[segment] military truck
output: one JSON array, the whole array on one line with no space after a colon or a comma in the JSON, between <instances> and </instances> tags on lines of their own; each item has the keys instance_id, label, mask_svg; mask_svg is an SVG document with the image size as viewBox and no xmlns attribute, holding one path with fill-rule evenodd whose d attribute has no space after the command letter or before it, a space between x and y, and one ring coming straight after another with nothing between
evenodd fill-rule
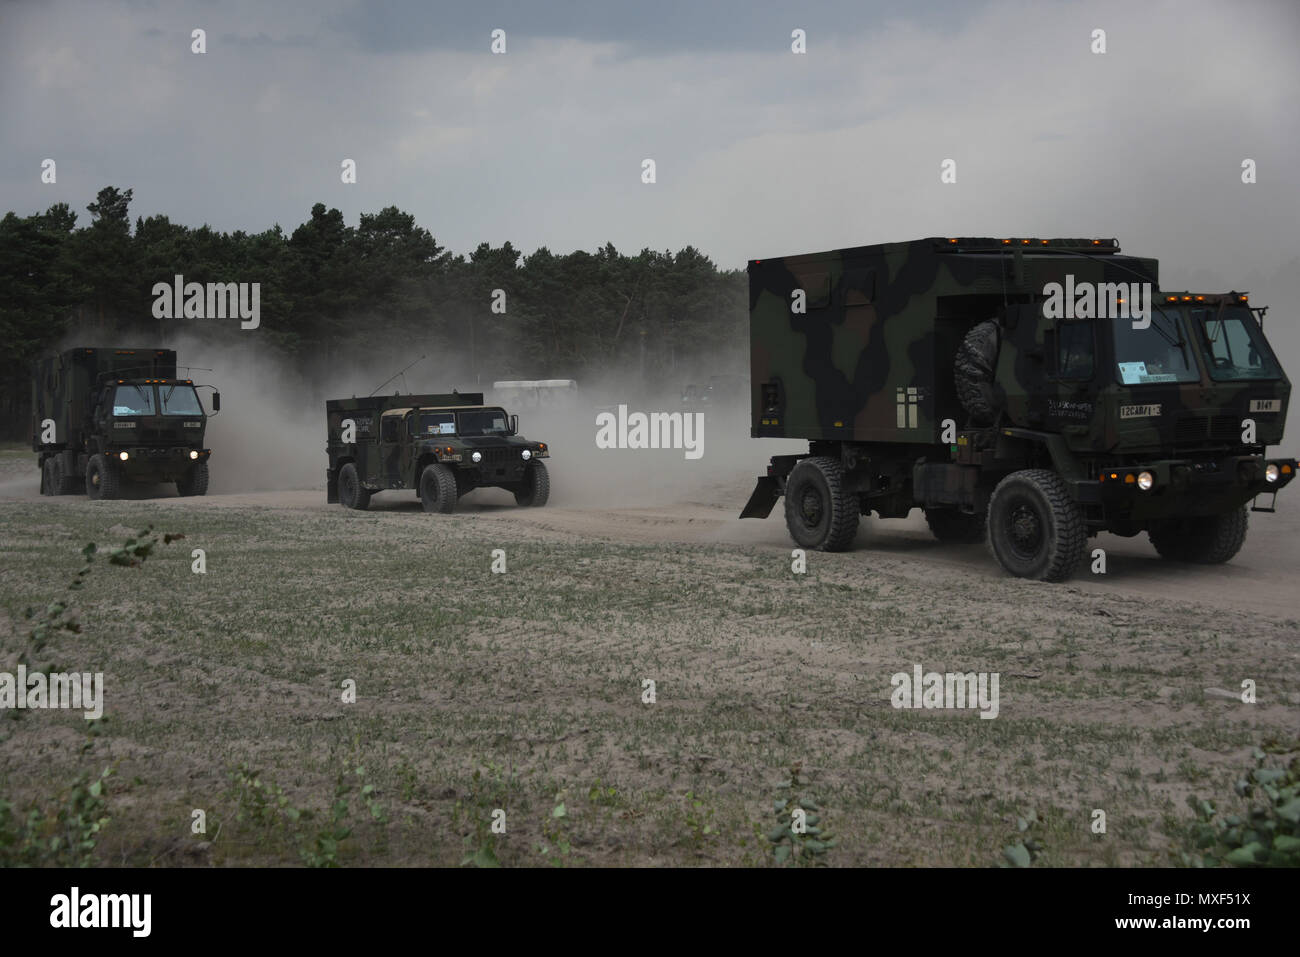
<instances>
[{"instance_id":1,"label":"military truck","mask_svg":"<svg viewBox=\"0 0 1300 957\"><path fill-rule=\"evenodd\" d=\"M175 350L98 348L80 347L38 360L34 367L32 444L41 470L41 495L61 495L85 492L91 499L116 499L125 483L175 483L181 496L205 495L208 487L210 450L203 445L208 416L198 394L194 380L177 378L177 356ZM213 414L220 410L220 395L214 391L211 398Z\"/></svg>"},{"instance_id":2,"label":"military truck","mask_svg":"<svg viewBox=\"0 0 1300 957\"><path fill-rule=\"evenodd\" d=\"M1159 290L1157 259L1123 255L1114 239L931 238L749 262L752 436L808 439L808 453L774 456L740 516L766 517L782 495L790 536L801 547L835 551L851 547L861 513L901 519L919 506L939 541L986 542L1001 565L1013 575L1044 581L1063 581L1077 566L1091 537L1102 531L1128 537L1144 532L1165 560L1224 563L1239 551L1247 531L1247 510L1271 512L1275 493L1295 477L1296 459L1265 457L1266 447L1281 442L1291 386L1262 331L1263 312L1244 293L1202 294Z\"/></svg>"},{"instance_id":3,"label":"military truck","mask_svg":"<svg viewBox=\"0 0 1300 957\"><path fill-rule=\"evenodd\" d=\"M327 501L355 509L367 509L374 492L395 489L414 489L426 512L452 513L459 499L477 487L499 487L512 491L518 506L545 506L550 490L548 471L541 459L549 457L548 445L518 436L518 417L497 406L484 405L482 393L414 394L327 400Z\"/></svg>"}]
</instances>

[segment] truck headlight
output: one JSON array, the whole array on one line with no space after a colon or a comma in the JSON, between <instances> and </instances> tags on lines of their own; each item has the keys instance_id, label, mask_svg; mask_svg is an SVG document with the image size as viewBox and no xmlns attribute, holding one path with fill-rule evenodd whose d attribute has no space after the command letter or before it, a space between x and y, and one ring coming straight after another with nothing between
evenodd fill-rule
<instances>
[{"instance_id":1,"label":"truck headlight","mask_svg":"<svg viewBox=\"0 0 1300 957\"><path fill-rule=\"evenodd\" d=\"M527 461L532 458L532 453L530 449L525 449L521 452L523 460Z\"/></svg>"},{"instance_id":2,"label":"truck headlight","mask_svg":"<svg viewBox=\"0 0 1300 957\"><path fill-rule=\"evenodd\" d=\"M1146 491L1151 489L1154 484L1154 477L1150 472L1144 471L1137 476L1137 484L1140 490Z\"/></svg>"},{"instance_id":3,"label":"truck headlight","mask_svg":"<svg viewBox=\"0 0 1300 957\"><path fill-rule=\"evenodd\" d=\"M477 463L481 462L482 457L481 452L475 450L471 455L472 462Z\"/></svg>"},{"instance_id":4,"label":"truck headlight","mask_svg":"<svg viewBox=\"0 0 1300 957\"><path fill-rule=\"evenodd\" d=\"M1268 464L1265 470L1265 478L1267 482L1274 483L1278 481L1279 475L1279 470L1277 464Z\"/></svg>"},{"instance_id":5,"label":"truck headlight","mask_svg":"<svg viewBox=\"0 0 1300 957\"><path fill-rule=\"evenodd\" d=\"M197 460L199 457L199 452L196 450L190 450L189 457L193 460Z\"/></svg>"},{"instance_id":6,"label":"truck headlight","mask_svg":"<svg viewBox=\"0 0 1300 957\"><path fill-rule=\"evenodd\" d=\"M122 451L119 455L120 460L126 462L129 458L129 453L126 451Z\"/></svg>"}]
</instances>

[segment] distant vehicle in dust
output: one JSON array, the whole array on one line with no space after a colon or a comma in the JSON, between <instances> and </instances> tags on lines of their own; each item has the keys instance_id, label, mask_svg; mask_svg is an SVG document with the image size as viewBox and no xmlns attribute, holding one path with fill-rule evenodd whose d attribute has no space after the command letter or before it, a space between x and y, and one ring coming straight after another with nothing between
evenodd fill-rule
<instances>
[{"instance_id":1,"label":"distant vehicle in dust","mask_svg":"<svg viewBox=\"0 0 1300 957\"><path fill-rule=\"evenodd\" d=\"M573 379L549 379L545 380L506 380L493 382L493 397L500 403L509 407L530 409L549 408L567 409L575 407L578 397L578 383Z\"/></svg>"},{"instance_id":2,"label":"distant vehicle in dust","mask_svg":"<svg viewBox=\"0 0 1300 957\"><path fill-rule=\"evenodd\" d=\"M367 509L372 495L383 490L415 490L426 512L452 513L461 497L480 487L498 487L512 492L519 506L541 507L547 503L550 491L549 474L542 459L549 457L548 445L518 435L518 416L508 414L502 406L484 405L482 393L413 394L327 400L327 501L355 509Z\"/></svg>"},{"instance_id":3,"label":"distant vehicle in dust","mask_svg":"<svg viewBox=\"0 0 1300 957\"><path fill-rule=\"evenodd\" d=\"M209 484L208 461L212 451L203 445L208 417L198 394L192 379L177 379L177 356L175 350L79 347L37 361L34 367L32 449L39 454L42 496L86 493L90 499L118 499L123 485L130 482L150 484L174 482L181 496L204 496ZM213 391L212 412L220 411L220 395Z\"/></svg>"}]
</instances>

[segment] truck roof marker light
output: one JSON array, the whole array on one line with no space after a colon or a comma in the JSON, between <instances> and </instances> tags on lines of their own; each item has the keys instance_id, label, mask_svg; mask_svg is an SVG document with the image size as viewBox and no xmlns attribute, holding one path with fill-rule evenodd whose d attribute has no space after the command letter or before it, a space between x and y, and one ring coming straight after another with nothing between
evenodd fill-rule
<instances>
[{"instance_id":1,"label":"truck roof marker light","mask_svg":"<svg viewBox=\"0 0 1300 957\"><path fill-rule=\"evenodd\" d=\"M1249 301L1249 297L1246 295L1242 295L1238 298L1240 302L1245 303Z\"/></svg>"},{"instance_id":2,"label":"truck roof marker light","mask_svg":"<svg viewBox=\"0 0 1300 957\"><path fill-rule=\"evenodd\" d=\"M1167 302L1177 302L1177 296L1171 295L1167 297Z\"/></svg>"},{"instance_id":3,"label":"truck roof marker light","mask_svg":"<svg viewBox=\"0 0 1300 957\"><path fill-rule=\"evenodd\" d=\"M1186 295L1182 297L1183 301L1191 301L1192 297L1190 295Z\"/></svg>"},{"instance_id":4,"label":"truck roof marker light","mask_svg":"<svg viewBox=\"0 0 1300 957\"><path fill-rule=\"evenodd\" d=\"M1205 300L1205 296L1203 295L1198 295L1195 297L1197 301L1203 301Z\"/></svg>"}]
</instances>

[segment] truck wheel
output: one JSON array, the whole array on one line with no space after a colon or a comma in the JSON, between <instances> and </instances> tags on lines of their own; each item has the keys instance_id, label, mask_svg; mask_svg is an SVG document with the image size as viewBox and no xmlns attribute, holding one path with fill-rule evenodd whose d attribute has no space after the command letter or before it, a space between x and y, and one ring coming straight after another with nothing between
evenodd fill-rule
<instances>
[{"instance_id":1,"label":"truck wheel","mask_svg":"<svg viewBox=\"0 0 1300 957\"><path fill-rule=\"evenodd\" d=\"M787 479L785 494L785 509L787 526L793 540L802 547L830 551L843 551L850 547L857 532L860 509L856 496L846 494L843 488L843 472L840 462L832 457L808 457L797 463Z\"/></svg>"},{"instance_id":2,"label":"truck wheel","mask_svg":"<svg viewBox=\"0 0 1300 957\"><path fill-rule=\"evenodd\" d=\"M66 495L79 493L84 491L84 478L73 474L68 474L63 467L61 458L54 458L51 463L52 474L54 481L52 495Z\"/></svg>"},{"instance_id":3,"label":"truck wheel","mask_svg":"<svg viewBox=\"0 0 1300 957\"><path fill-rule=\"evenodd\" d=\"M347 508L362 510L367 509L370 503L371 493L361 483L354 463L349 462L344 465L339 472L338 479L338 498L341 505Z\"/></svg>"},{"instance_id":4,"label":"truck wheel","mask_svg":"<svg viewBox=\"0 0 1300 957\"><path fill-rule=\"evenodd\" d=\"M536 460L529 467L524 486L514 492L515 500L520 507L541 507L547 504L550 489L548 472L544 464Z\"/></svg>"},{"instance_id":5,"label":"truck wheel","mask_svg":"<svg viewBox=\"0 0 1300 957\"><path fill-rule=\"evenodd\" d=\"M954 366L954 381L959 400L975 425L988 426L996 421L999 409L994 388L994 381L999 345L999 331L995 322L987 321L978 324L969 331L957 351Z\"/></svg>"},{"instance_id":6,"label":"truck wheel","mask_svg":"<svg viewBox=\"0 0 1300 957\"><path fill-rule=\"evenodd\" d=\"M990 500L987 519L989 545L995 557L1006 571L1023 578L1055 582L1068 578L1083 557L1087 543L1086 527L1081 510L1070 498L1064 481L1053 471L1031 468L1010 474L997 485Z\"/></svg>"},{"instance_id":7,"label":"truck wheel","mask_svg":"<svg viewBox=\"0 0 1300 957\"><path fill-rule=\"evenodd\" d=\"M455 508L458 496L456 480L450 468L440 464L432 464L425 467L420 477L419 490L422 506L426 512L451 513Z\"/></svg>"},{"instance_id":8,"label":"truck wheel","mask_svg":"<svg viewBox=\"0 0 1300 957\"><path fill-rule=\"evenodd\" d=\"M209 484L209 476L208 465L206 461L200 461L190 468L184 477L176 482L178 494L183 497L200 496L205 495Z\"/></svg>"},{"instance_id":9,"label":"truck wheel","mask_svg":"<svg viewBox=\"0 0 1300 957\"><path fill-rule=\"evenodd\" d=\"M1247 534L1248 516L1246 506L1222 515L1178 519L1152 524L1148 533L1151 542L1161 557L1167 560L1207 564L1224 564L1236 555L1244 543Z\"/></svg>"},{"instance_id":10,"label":"truck wheel","mask_svg":"<svg viewBox=\"0 0 1300 957\"><path fill-rule=\"evenodd\" d=\"M986 535L986 514L982 512L971 514L964 513L954 508L933 508L924 510L926 520L936 539L940 542L958 544L978 544L984 542Z\"/></svg>"},{"instance_id":11,"label":"truck wheel","mask_svg":"<svg viewBox=\"0 0 1300 957\"><path fill-rule=\"evenodd\" d=\"M87 466L86 479L86 489L88 497L93 500L110 500L119 498L120 476L117 470L110 464L105 456L101 454L96 454L90 458Z\"/></svg>"}]
</instances>

